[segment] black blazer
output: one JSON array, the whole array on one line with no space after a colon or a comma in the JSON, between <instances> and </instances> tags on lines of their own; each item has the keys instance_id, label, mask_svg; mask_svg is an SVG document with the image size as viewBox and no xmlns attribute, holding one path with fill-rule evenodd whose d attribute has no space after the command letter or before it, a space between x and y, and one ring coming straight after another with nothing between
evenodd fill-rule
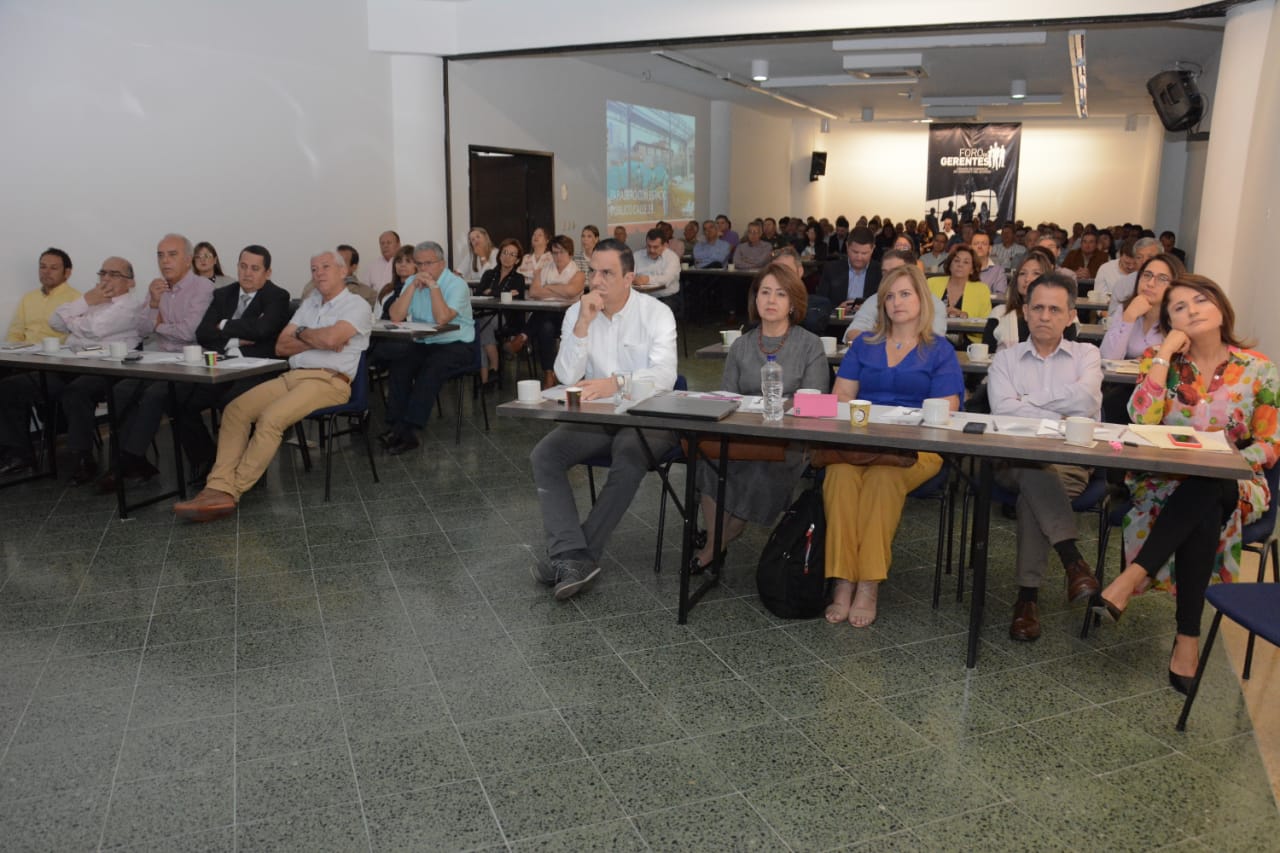
<instances>
[{"instance_id":1,"label":"black blazer","mask_svg":"<svg viewBox=\"0 0 1280 853\"><path fill-rule=\"evenodd\" d=\"M474 295L495 297L504 292L516 291L516 298L524 299L527 289L526 282L523 275L514 270L505 278L498 280L501 274L500 267L495 267L484 272Z\"/></svg>"},{"instance_id":2,"label":"black blazer","mask_svg":"<svg viewBox=\"0 0 1280 853\"><path fill-rule=\"evenodd\" d=\"M847 256L829 262L823 269L821 278L815 294L825 297L835 306L848 300L848 279L850 268ZM881 277L881 271L878 263L872 261L868 267L864 287L864 291L860 298L864 299L877 292Z\"/></svg>"},{"instance_id":3,"label":"black blazer","mask_svg":"<svg viewBox=\"0 0 1280 853\"><path fill-rule=\"evenodd\" d=\"M290 316L290 294L269 280L249 304L243 316L235 321L231 319L238 305L240 290L238 282L215 289L211 302L197 329L197 340L204 349L223 351L229 338L234 337L255 342L239 347L245 357L275 357L275 343L281 331L288 323ZM223 329L219 329L218 324L224 320L228 321Z\"/></svg>"}]
</instances>

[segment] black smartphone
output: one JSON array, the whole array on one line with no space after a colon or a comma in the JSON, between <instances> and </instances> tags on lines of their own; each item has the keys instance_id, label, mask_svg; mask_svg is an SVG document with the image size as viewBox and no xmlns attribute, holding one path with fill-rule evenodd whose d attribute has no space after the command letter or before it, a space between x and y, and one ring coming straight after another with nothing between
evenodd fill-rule
<instances>
[{"instance_id":1,"label":"black smartphone","mask_svg":"<svg viewBox=\"0 0 1280 853\"><path fill-rule=\"evenodd\" d=\"M142 361L142 353L138 352L134 352L123 357L122 362L125 363L136 363Z\"/></svg>"},{"instance_id":2,"label":"black smartphone","mask_svg":"<svg viewBox=\"0 0 1280 853\"><path fill-rule=\"evenodd\" d=\"M972 421L965 424L962 431L966 433L977 434L981 434L985 432L987 423L979 421Z\"/></svg>"}]
</instances>

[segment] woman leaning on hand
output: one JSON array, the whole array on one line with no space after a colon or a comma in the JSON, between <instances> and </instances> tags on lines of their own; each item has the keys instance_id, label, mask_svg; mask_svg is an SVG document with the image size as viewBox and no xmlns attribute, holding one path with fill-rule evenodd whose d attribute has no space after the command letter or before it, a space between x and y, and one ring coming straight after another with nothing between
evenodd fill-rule
<instances>
[{"instance_id":1,"label":"woman leaning on hand","mask_svg":"<svg viewBox=\"0 0 1280 853\"><path fill-rule=\"evenodd\" d=\"M826 575L835 580L826 619L833 624L847 620L855 627L866 627L875 620L879 583L887 577L895 534L907 493L937 474L943 462L937 454L921 452L906 468L888 464L859 465L839 463L827 465L823 491L827 521L825 551ZM932 334L933 304L922 273L915 266L904 266L885 274L878 291L878 316L875 328L853 340L836 376L834 391L842 403L857 398L880 404L919 408L925 398L948 398L952 412L959 408L964 383L957 357L949 342Z\"/></svg>"},{"instance_id":2,"label":"woman leaning on hand","mask_svg":"<svg viewBox=\"0 0 1280 853\"><path fill-rule=\"evenodd\" d=\"M1169 666L1169 680L1174 689L1186 694L1198 667L1198 642L1205 590L1213 574L1226 581L1238 576L1242 526L1261 517L1272 499L1263 472L1277 461L1277 401L1280 396L1280 371L1264 355L1245 348L1234 332L1234 311L1219 285L1201 275L1183 274L1170 283L1161 303L1160 324L1167 332L1159 347L1148 350L1141 362L1139 381L1130 398L1129 411L1134 423L1180 425L1203 431L1223 431L1254 469L1248 481L1131 473L1127 479L1134 505L1123 521L1126 568L1101 594L1105 611L1115 621L1123 615L1131 597L1152 583L1172 589L1176 596L1176 635Z\"/></svg>"},{"instance_id":3,"label":"woman leaning on hand","mask_svg":"<svg viewBox=\"0 0 1280 853\"><path fill-rule=\"evenodd\" d=\"M746 395L761 395L761 368L771 354L783 368L783 393L788 396L801 387L827 392L831 374L820 339L800 326L807 309L807 290L792 267L774 262L756 274L748 293L748 317L760 326L737 339L729 349L720 389ZM790 503L792 490L806 468L803 447L793 446L785 449L785 458L778 461L730 460L726 484L722 548L741 534L748 522L770 526ZM714 532L716 509L717 476L710 463L703 459L697 466L697 481L706 529ZM715 556L713 536L708 534L708 542L692 559L695 573L710 565Z\"/></svg>"}]
</instances>

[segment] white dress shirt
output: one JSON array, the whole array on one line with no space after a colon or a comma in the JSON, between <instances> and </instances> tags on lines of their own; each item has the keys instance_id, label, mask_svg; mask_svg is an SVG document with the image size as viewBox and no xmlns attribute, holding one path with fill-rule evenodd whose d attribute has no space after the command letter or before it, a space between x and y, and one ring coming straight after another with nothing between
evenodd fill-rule
<instances>
[{"instance_id":1,"label":"white dress shirt","mask_svg":"<svg viewBox=\"0 0 1280 853\"><path fill-rule=\"evenodd\" d=\"M382 287L390 283L393 276L394 256L390 259L383 258L380 254L372 260L366 263L365 271L368 277L368 285L380 293Z\"/></svg>"},{"instance_id":2,"label":"white dress shirt","mask_svg":"<svg viewBox=\"0 0 1280 853\"><path fill-rule=\"evenodd\" d=\"M658 259L651 258L647 251L635 254L635 275L648 275L650 284L661 284L663 289L655 291L647 291L648 295L657 298L667 297L679 293L681 264L679 257L669 248L664 248Z\"/></svg>"},{"instance_id":3,"label":"white dress shirt","mask_svg":"<svg viewBox=\"0 0 1280 853\"><path fill-rule=\"evenodd\" d=\"M49 326L56 331L69 334L64 344L69 347L81 347L117 341L124 341L130 350L136 348L141 339L136 324L139 307L138 296L133 291L117 296L106 302L90 306L82 296L60 306L50 315Z\"/></svg>"},{"instance_id":4,"label":"white dress shirt","mask_svg":"<svg viewBox=\"0 0 1280 853\"><path fill-rule=\"evenodd\" d=\"M574 329L580 313L581 303L575 303L566 312L562 327L560 348L555 363L555 372L560 382L569 385L585 379L604 378L622 372L630 372L634 379L652 380L656 390L672 390L677 376L677 331L674 316L665 304L647 294L631 291L624 306L610 318L602 311L591 321L586 338L576 337Z\"/></svg>"},{"instance_id":5,"label":"white dress shirt","mask_svg":"<svg viewBox=\"0 0 1280 853\"><path fill-rule=\"evenodd\" d=\"M1137 271L1127 274L1121 271L1119 258L1104 263L1099 269L1095 279L1094 289L1107 291L1111 294L1109 312L1116 313L1122 309L1121 303L1135 292Z\"/></svg>"},{"instance_id":6,"label":"white dress shirt","mask_svg":"<svg viewBox=\"0 0 1280 853\"><path fill-rule=\"evenodd\" d=\"M323 296L317 288L301 305L290 322L296 325L311 328L326 328L344 320L355 328L356 332L338 352L322 349L310 349L289 357L290 367L295 369L326 368L339 371L354 379L359 366L360 354L368 347L372 325L372 315L365 300L344 288L337 296L327 302L323 302Z\"/></svg>"},{"instance_id":7,"label":"white dress shirt","mask_svg":"<svg viewBox=\"0 0 1280 853\"><path fill-rule=\"evenodd\" d=\"M1040 357L1031 339L998 351L992 361L988 374L988 391L992 414L1057 419L1069 416L1099 417L1102 398L1101 388L1103 377L1098 348L1091 343L1063 340L1049 357Z\"/></svg>"}]
</instances>

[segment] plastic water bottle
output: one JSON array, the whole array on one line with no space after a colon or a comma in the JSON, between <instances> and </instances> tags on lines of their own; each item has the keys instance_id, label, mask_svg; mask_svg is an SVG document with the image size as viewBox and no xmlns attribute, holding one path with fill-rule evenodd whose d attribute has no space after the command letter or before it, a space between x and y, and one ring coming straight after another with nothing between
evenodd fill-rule
<instances>
[{"instance_id":1,"label":"plastic water bottle","mask_svg":"<svg viewBox=\"0 0 1280 853\"><path fill-rule=\"evenodd\" d=\"M769 422L781 421L784 413L783 402L783 372L774 355L767 355L767 361L761 368L761 385L763 400L764 421Z\"/></svg>"}]
</instances>

